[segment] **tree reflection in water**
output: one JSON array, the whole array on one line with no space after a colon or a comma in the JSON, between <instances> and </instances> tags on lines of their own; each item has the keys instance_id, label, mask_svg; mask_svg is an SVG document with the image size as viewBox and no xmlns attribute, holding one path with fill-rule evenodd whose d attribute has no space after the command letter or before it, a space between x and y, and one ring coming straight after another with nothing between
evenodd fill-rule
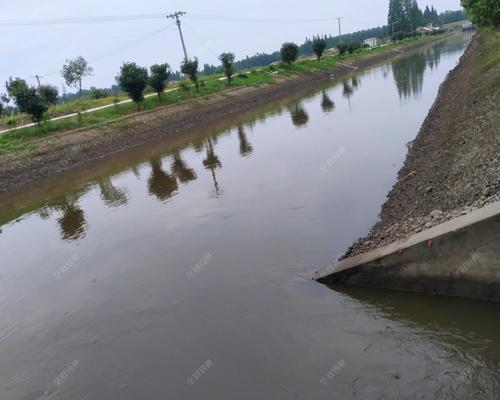
<instances>
[{"instance_id":1,"label":"tree reflection in water","mask_svg":"<svg viewBox=\"0 0 500 400\"><path fill-rule=\"evenodd\" d=\"M239 140L240 150L240 155L244 157L249 155L253 152L253 148L251 144L249 142L247 138L246 134L242 125L241 124L237 126L237 131Z\"/></svg>"},{"instance_id":2,"label":"tree reflection in water","mask_svg":"<svg viewBox=\"0 0 500 400\"><path fill-rule=\"evenodd\" d=\"M161 158L155 158L150 161L151 169L151 175L148 181L148 188L150 194L156 196L159 200L164 201L168 199L174 195L178 189L177 181L175 177L165 172L162 168L162 163Z\"/></svg>"},{"instance_id":3,"label":"tree reflection in water","mask_svg":"<svg viewBox=\"0 0 500 400\"><path fill-rule=\"evenodd\" d=\"M334 111L335 107L335 104L330 98L326 92L326 90L323 90L322 95L321 107L324 113L328 113Z\"/></svg>"},{"instance_id":4,"label":"tree reflection in water","mask_svg":"<svg viewBox=\"0 0 500 400\"><path fill-rule=\"evenodd\" d=\"M172 171L179 180L182 183L186 184L197 179L197 175L195 171L187 166L184 160L182 160L180 153L177 149L173 154L174 159L172 165Z\"/></svg>"},{"instance_id":5,"label":"tree reflection in water","mask_svg":"<svg viewBox=\"0 0 500 400\"><path fill-rule=\"evenodd\" d=\"M349 109L351 112L352 110L351 103L350 99L354 92L353 88L346 79L343 82L343 96L348 99Z\"/></svg>"},{"instance_id":6,"label":"tree reflection in water","mask_svg":"<svg viewBox=\"0 0 500 400\"><path fill-rule=\"evenodd\" d=\"M220 168L222 168L222 164L217 156L214 151L213 143L211 138L208 138L206 142L206 157L203 161L203 164L206 169L211 171L212 176L214 184L214 192L213 196L217 198L221 196L221 192L219 184L216 175L215 171Z\"/></svg>"},{"instance_id":7,"label":"tree reflection in water","mask_svg":"<svg viewBox=\"0 0 500 400\"><path fill-rule=\"evenodd\" d=\"M309 117L307 113L303 107L298 103L300 102L296 102L294 107L292 107L290 111L291 115L292 123L297 127L306 127L309 121Z\"/></svg>"},{"instance_id":8,"label":"tree reflection in water","mask_svg":"<svg viewBox=\"0 0 500 400\"><path fill-rule=\"evenodd\" d=\"M77 195L70 195L54 205L55 209L62 212L63 215L59 218L57 220L63 241L75 241L85 237L86 226L87 226L84 213L82 209L80 209L77 203L79 196Z\"/></svg>"},{"instance_id":9,"label":"tree reflection in water","mask_svg":"<svg viewBox=\"0 0 500 400\"><path fill-rule=\"evenodd\" d=\"M109 207L117 207L128 204L128 200L127 193L125 189L119 189L114 186L111 181L110 177L106 177L99 180L98 183L101 193L101 198L105 204Z\"/></svg>"}]
</instances>

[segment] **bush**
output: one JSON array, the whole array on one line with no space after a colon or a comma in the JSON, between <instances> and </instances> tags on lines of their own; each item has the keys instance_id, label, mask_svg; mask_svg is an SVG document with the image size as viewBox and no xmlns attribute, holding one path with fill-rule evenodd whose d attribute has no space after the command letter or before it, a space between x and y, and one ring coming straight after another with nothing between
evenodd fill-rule
<instances>
[{"instance_id":1,"label":"bush","mask_svg":"<svg viewBox=\"0 0 500 400\"><path fill-rule=\"evenodd\" d=\"M186 93L190 92L191 88L189 83L184 79L182 80L181 80L179 84L179 88L185 93Z\"/></svg>"},{"instance_id":2,"label":"bush","mask_svg":"<svg viewBox=\"0 0 500 400\"><path fill-rule=\"evenodd\" d=\"M198 70L199 62L197 58L193 59L194 60L186 59L184 60L181 66L181 72L186 75L190 77L191 81L194 83L197 93L199 89L198 76Z\"/></svg>"},{"instance_id":3,"label":"bush","mask_svg":"<svg viewBox=\"0 0 500 400\"><path fill-rule=\"evenodd\" d=\"M228 81L228 85L232 84L231 83L234 70L233 66L235 58L235 57L234 53L223 53L219 56L219 60L221 61L224 72L225 75Z\"/></svg>"},{"instance_id":4,"label":"bush","mask_svg":"<svg viewBox=\"0 0 500 400\"><path fill-rule=\"evenodd\" d=\"M144 98L144 91L148 83L148 69L140 67L135 63L124 63L121 68L120 74L116 77L116 81L124 91L128 93L129 96L137 105L138 110L140 110L140 102L142 102Z\"/></svg>"},{"instance_id":5,"label":"bush","mask_svg":"<svg viewBox=\"0 0 500 400\"><path fill-rule=\"evenodd\" d=\"M58 88L54 86L50 85L41 85L37 90L42 99L43 99L48 106L53 106L57 104L58 102L59 95Z\"/></svg>"},{"instance_id":6,"label":"bush","mask_svg":"<svg viewBox=\"0 0 500 400\"><path fill-rule=\"evenodd\" d=\"M325 40L320 38L317 38L313 40L312 47L313 51L317 57L318 60L320 60L323 55L324 52L327 44Z\"/></svg>"},{"instance_id":7,"label":"bush","mask_svg":"<svg viewBox=\"0 0 500 400\"><path fill-rule=\"evenodd\" d=\"M110 94L107 90L99 89L93 89L91 92L90 97L94 99L99 99L108 97Z\"/></svg>"},{"instance_id":8,"label":"bush","mask_svg":"<svg viewBox=\"0 0 500 400\"><path fill-rule=\"evenodd\" d=\"M347 52L348 46L347 44L343 43L339 43L337 46L338 51L341 56L342 56Z\"/></svg>"},{"instance_id":9,"label":"bush","mask_svg":"<svg viewBox=\"0 0 500 400\"><path fill-rule=\"evenodd\" d=\"M294 43L288 42L282 45L280 52L282 61L290 66L297 59L299 51L299 47Z\"/></svg>"},{"instance_id":10,"label":"bush","mask_svg":"<svg viewBox=\"0 0 500 400\"><path fill-rule=\"evenodd\" d=\"M156 94L157 94L160 101L162 100L161 96L165 89L167 81L171 74L170 67L167 63L163 64L156 64L150 67L151 76L150 77L149 84Z\"/></svg>"}]
</instances>

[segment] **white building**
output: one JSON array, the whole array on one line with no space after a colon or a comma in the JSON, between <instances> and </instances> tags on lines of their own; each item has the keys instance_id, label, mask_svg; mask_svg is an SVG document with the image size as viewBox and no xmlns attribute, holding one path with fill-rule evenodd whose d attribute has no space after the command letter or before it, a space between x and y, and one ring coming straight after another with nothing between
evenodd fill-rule
<instances>
[{"instance_id":1,"label":"white building","mask_svg":"<svg viewBox=\"0 0 500 400\"><path fill-rule=\"evenodd\" d=\"M377 47L378 43L378 39L376 38L369 38L364 40L364 43L370 47L370 48Z\"/></svg>"}]
</instances>

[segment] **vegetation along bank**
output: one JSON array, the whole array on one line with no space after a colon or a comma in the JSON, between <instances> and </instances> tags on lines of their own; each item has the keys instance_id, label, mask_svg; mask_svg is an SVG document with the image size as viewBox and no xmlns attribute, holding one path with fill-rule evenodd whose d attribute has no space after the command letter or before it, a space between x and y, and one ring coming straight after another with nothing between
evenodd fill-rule
<instances>
[{"instance_id":1,"label":"vegetation along bank","mask_svg":"<svg viewBox=\"0 0 500 400\"><path fill-rule=\"evenodd\" d=\"M323 82L349 74L353 69L367 67L399 54L425 45L431 41L440 40L444 35L421 38L413 38L371 50L364 48L345 50L345 54L326 55L315 59L296 60L298 50L291 44L285 44L282 49L282 64L254 69L245 74L233 76L230 87L223 76L214 76L211 80L193 82L197 89L188 87L145 99L136 98L144 111L131 113L136 106L130 103L75 117L49 123L45 130L34 127L20 129L0 136L0 193L4 193L58 173L159 138L181 133L215 120L250 109L256 105L279 99ZM146 71L129 64L122 67L121 75L135 75L144 80ZM186 65L185 73L189 75L189 69L193 70L195 66ZM121 86L128 86L124 80ZM230 53L225 55L230 58Z\"/></svg>"}]
</instances>

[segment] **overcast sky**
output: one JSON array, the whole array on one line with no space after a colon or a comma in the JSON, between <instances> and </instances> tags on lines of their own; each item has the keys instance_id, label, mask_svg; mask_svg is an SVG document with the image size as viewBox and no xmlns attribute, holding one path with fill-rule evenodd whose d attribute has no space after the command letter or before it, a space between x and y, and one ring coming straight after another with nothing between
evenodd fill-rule
<instances>
[{"instance_id":1,"label":"overcast sky","mask_svg":"<svg viewBox=\"0 0 500 400\"><path fill-rule=\"evenodd\" d=\"M313 22L309 20L341 16L345 17L342 23L344 33L386 24L389 0L274 0L160 0L144 0L137 2L118 0L22 0L9 1L0 0L1 10L0 20L12 19L109 16L129 14L162 13L168 14L177 10L187 11L188 15L182 20L189 56L199 56L201 66L205 63L217 63L217 55L224 51L233 51L238 59L259 52L270 52L276 50L285 40L300 43L307 37L317 34L338 34L337 20ZM123 61L134 61L144 66L167 61L174 69L178 69L183 56L176 26L166 19L147 20L90 24L77 24L14 26L0 25L0 43L2 51L2 60L0 64L0 92L4 91L3 83L10 76L21 77L36 82L28 77L38 74L44 76L43 82L61 86L62 82L59 72L65 59L81 55L87 58L94 68L94 76L84 81L84 86L110 87ZM438 11L460 9L460 0L418 0L421 7L434 4ZM227 16L250 20L246 22L227 22L217 21L215 16ZM293 23L261 21L266 18L284 20L301 20ZM213 15L215 20L200 19L200 15Z\"/></svg>"}]
</instances>

